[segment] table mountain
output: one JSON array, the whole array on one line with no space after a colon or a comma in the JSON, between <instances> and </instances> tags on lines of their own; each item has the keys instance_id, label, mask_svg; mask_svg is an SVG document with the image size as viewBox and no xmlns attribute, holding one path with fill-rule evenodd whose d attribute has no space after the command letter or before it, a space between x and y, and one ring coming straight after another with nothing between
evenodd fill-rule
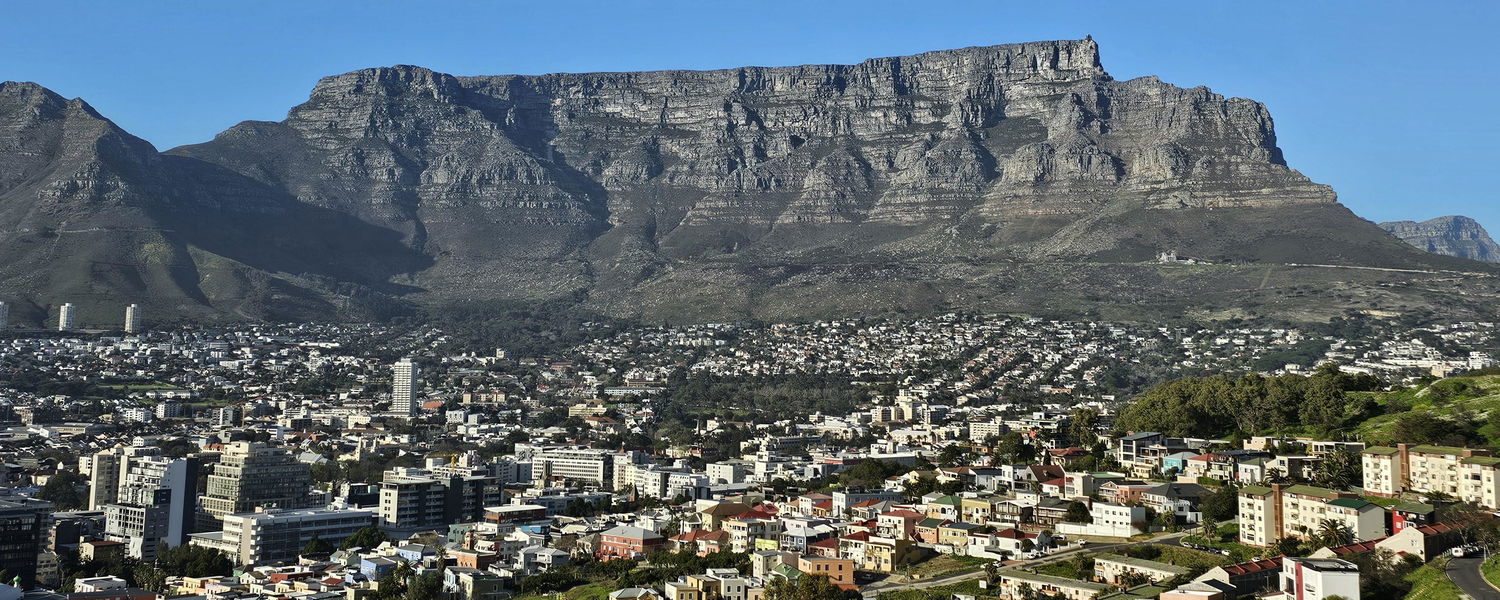
<instances>
[{"instance_id":1,"label":"table mountain","mask_svg":"<svg viewBox=\"0 0 1500 600\"><path fill-rule=\"evenodd\" d=\"M1267 311L1315 319L1349 308L1429 306L1432 285L1397 294L1391 286L1440 270L1488 272L1480 265L1414 251L1337 203L1334 192L1287 167L1263 104L1170 85L1152 77L1117 82L1104 71L1093 39L968 48L834 65L681 71L459 77L409 65L369 69L323 78L283 122L242 122L205 143L158 153L74 101L122 149L106 151L86 138L36 149L27 126L0 128L1 168L4 217L45 212L44 223L6 236L32 236L29 253L0 248L22 270L70 282L17 284L11 293L39 307L87 292L114 299L166 299L170 310L254 316L375 314L408 305L572 298L597 311L658 319L790 318L899 310L992 310L1079 314ZM101 217L99 251L78 242L47 244L34 232L77 229L45 207L82 211L102 193L121 216ZM167 268L144 259L125 262L127 272L163 274L126 285L83 273L145 247L144 231L174 253ZM0 105L0 123L41 121L62 139L75 134L66 115L40 117L27 105ZM118 168L80 168L63 147L89 147L80 160ZM1198 264L1155 262L1165 250Z\"/></svg>"},{"instance_id":2,"label":"table mountain","mask_svg":"<svg viewBox=\"0 0 1500 600\"><path fill-rule=\"evenodd\" d=\"M1489 262L1500 262L1500 248L1477 221L1465 216L1444 216L1421 222L1409 221L1382 222L1379 226L1409 244L1430 253Z\"/></svg>"}]
</instances>

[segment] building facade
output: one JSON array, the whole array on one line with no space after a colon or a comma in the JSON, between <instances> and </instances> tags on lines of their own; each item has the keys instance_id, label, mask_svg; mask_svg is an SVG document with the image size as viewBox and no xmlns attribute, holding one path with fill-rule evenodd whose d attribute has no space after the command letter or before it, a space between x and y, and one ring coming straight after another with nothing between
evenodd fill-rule
<instances>
[{"instance_id":1,"label":"building facade","mask_svg":"<svg viewBox=\"0 0 1500 600\"><path fill-rule=\"evenodd\" d=\"M314 537L336 545L345 538L365 527L375 524L376 514L367 510L306 509L277 510L264 509L248 513L226 515L222 520L222 531L194 534L190 536L193 545L217 550L235 559L238 564L247 565L295 561L300 552Z\"/></svg>"},{"instance_id":2,"label":"building facade","mask_svg":"<svg viewBox=\"0 0 1500 600\"><path fill-rule=\"evenodd\" d=\"M296 460L287 449L254 442L239 441L227 445L220 459L208 477L206 494L202 498L203 509L211 518L220 519L232 514L253 512L258 508L274 507L285 509L304 508L318 503L318 498L310 494L311 476L310 466Z\"/></svg>"}]
</instances>

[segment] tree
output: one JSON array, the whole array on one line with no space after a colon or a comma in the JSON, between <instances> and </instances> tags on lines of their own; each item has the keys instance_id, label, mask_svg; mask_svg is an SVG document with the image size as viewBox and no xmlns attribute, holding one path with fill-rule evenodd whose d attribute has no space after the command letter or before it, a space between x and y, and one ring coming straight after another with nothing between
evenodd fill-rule
<instances>
[{"instance_id":1,"label":"tree","mask_svg":"<svg viewBox=\"0 0 1500 600\"><path fill-rule=\"evenodd\" d=\"M1346 446L1340 446L1332 452L1328 453L1318 465L1315 471L1314 478L1316 484L1323 487L1336 490L1343 490L1362 485L1362 467L1360 457Z\"/></svg>"},{"instance_id":2,"label":"tree","mask_svg":"<svg viewBox=\"0 0 1500 600\"><path fill-rule=\"evenodd\" d=\"M212 549L184 544L159 552L156 561L156 567L167 573L192 577L225 576L232 574L234 563L226 556Z\"/></svg>"},{"instance_id":3,"label":"tree","mask_svg":"<svg viewBox=\"0 0 1500 600\"><path fill-rule=\"evenodd\" d=\"M1219 521L1225 521L1235 518L1238 513L1238 491L1233 485L1225 485L1204 498L1200 504L1200 509L1204 518Z\"/></svg>"},{"instance_id":4,"label":"tree","mask_svg":"<svg viewBox=\"0 0 1500 600\"><path fill-rule=\"evenodd\" d=\"M405 595L405 600L436 600L442 597L442 590L443 584L441 570L428 570L412 579Z\"/></svg>"},{"instance_id":5,"label":"tree","mask_svg":"<svg viewBox=\"0 0 1500 600\"><path fill-rule=\"evenodd\" d=\"M1354 534L1347 526L1337 521L1330 519L1325 519L1319 524L1317 537L1320 543L1329 547L1335 547L1349 544L1354 541Z\"/></svg>"},{"instance_id":6,"label":"tree","mask_svg":"<svg viewBox=\"0 0 1500 600\"><path fill-rule=\"evenodd\" d=\"M384 533L374 526L367 526L346 538L339 544L338 549L345 550L352 548L373 548L387 541L388 537Z\"/></svg>"},{"instance_id":7,"label":"tree","mask_svg":"<svg viewBox=\"0 0 1500 600\"><path fill-rule=\"evenodd\" d=\"M1452 526L1464 545L1471 544L1480 539L1493 537L1497 524L1495 516L1473 504L1465 502L1458 502L1440 505L1434 510L1435 521Z\"/></svg>"},{"instance_id":8,"label":"tree","mask_svg":"<svg viewBox=\"0 0 1500 600\"><path fill-rule=\"evenodd\" d=\"M832 583L828 576L819 574L805 574L794 582L781 578L774 579L766 588L765 600L843 600L849 598L858 598L858 593L842 591Z\"/></svg>"},{"instance_id":9,"label":"tree","mask_svg":"<svg viewBox=\"0 0 1500 600\"><path fill-rule=\"evenodd\" d=\"M1335 378L1326 376L1316 376L1309 379L1301 407L1301 418L1303 423L1327 429L1341 423L1347 401L1343 390L1339 386Z\"/></svg>"},{"instance_id":10,"label":"tree","mask_svg":"<svg viewBox=\"0 0 1500 600\"><path fill-rule=\"evenodd\" d=\"M146 564L142 563L135 566L132 572L135 584L138 587L160 593L168 592L166 582L167 574L162 570L150 564Z\"/></svg>"},{"instance_id":11,"label":"tree","mask_svg":"<svg viewBox=\"0 0 1500 600\"><path fill-rule=\"evenodd\" d=\"M1028 443L1024 435L1019 432L1010 432L1001 436L993 449L993 456L1000 461L1012 464L1029 463L1036 457L1036 449Z\"/></svg>"},{"instance_id":12,"label":"tree","mask_svg":"<svg viewBox=\"0 0 1500 600\"><path fill-rule=\"evenodd\" d=\"M60 471L49 479L37 495L38 498L52 502L55 510L60 511L74 510L84 507L85 501L83 495L79 493L79 487L89 482L80 474L72 471Z\"/></svg>"},{"instance_id":13,"label":"tree","mask_svg":"<svg viewBox=\"0 0 1500 600\"><path fill-rule=\"evenodd\" d=\"M951 467L958 466L964 459L967 453L963 447L956 444L949 444L942 449L939 456L939 464L945 467Z\"/></svg>"},{"instance_id":14,"label":"tree","mask_svg":"<svg viewBox=\"0 0 1500 600\"><path fill-rule=\"evenodd\" d=\"M1219 521L1206 515L1201 518L1200 525L1203 537L1215 542L1219 541L1218 533Z\"/></svg>"},{"instance_id":15,"label":"tree","mask_svg":"<svg viewBox=\"0 0 1500 600\"><path fill-rule=\"evenodd\" d=\"M1275 541L1270 547L1271 555L1299 556L1303 553L1302 541L1294 537L1282 537Z\"/></svg>"},{"instance_id":16,"label":"tree","mask_svg":"<svg viewBox=\"0 0 1500 600\"><path fill-rule=\"evenodd\" d=\"M1068 427L1068 436L1070 443L1082 448L1088 448L1099 441L1095 429L1097 425L1098 412L1091 408L1080 408L1073 411Z\"/></svg>"},{"instance_id":17,"label":"tree","mask_svg":"<svg viewBox=\"0 0 1500 600\"><path fill-rule=\"evenodd\" d=\"M331 553L335 549L333 545L323 540L316 534L315 534L304 547L301 553L302 555L323 554Z\"/></svg>"},{"instance_id":18,"label":"tree","mask_svg":"<svg viewBox=\"0 0 1500 600\"><path fill-rule=\"evenodd\" d=\"M1082 502L1076 500L1069 503L1064 519L1068 522L1081 523L1092 523L1093 519L1089 507Z\"/></svg>"}]
</instances>

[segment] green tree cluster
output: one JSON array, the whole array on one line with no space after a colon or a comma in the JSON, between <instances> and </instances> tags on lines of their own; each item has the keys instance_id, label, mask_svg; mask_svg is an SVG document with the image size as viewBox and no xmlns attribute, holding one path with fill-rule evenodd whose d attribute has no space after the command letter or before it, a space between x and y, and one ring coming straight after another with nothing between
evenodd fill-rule
<instances>
[{"instance_id":1,"label":"green tree cluster","mask_svg":"<svg viewBox=\"0 0 1500 600\"><path fill-rule=\"evenodd\" d=\"M1380 383L1369 376L1343 374L1332 364L1321 367L1313 376L1285 375L1271 377L1254 374L1180 378L1156 386L1144 393L1122 411L1116 423L1117 429L1132 431L1156 431L1176 436L1214 437L1239 433L1246 434L1273 433L1292 428L1310 428L1322 431L1337 429L1350 419L1359 418L1368 407L1350 402L1346 392L1374 390Z\"/></svg>"}]
</instances>

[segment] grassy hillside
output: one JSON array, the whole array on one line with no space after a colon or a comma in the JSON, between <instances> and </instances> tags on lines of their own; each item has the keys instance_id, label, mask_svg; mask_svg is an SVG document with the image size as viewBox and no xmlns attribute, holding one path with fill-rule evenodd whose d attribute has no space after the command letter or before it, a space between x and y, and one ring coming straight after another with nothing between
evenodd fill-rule
<instances>
[{"instance_id":1,"label":"grassy hillside","mask_svg":"<svg viewBox=\"0 0 1500 600\"><path fill-rule=\"evenodd\" d=\"M1481 375L1441 379L1426 385L1389 392L1358 393L1357 401L1380 406L1379 414L1360 423L1353 431L1359 438L1368 442L1386 444L1397 442L1500 446L1500 375Z\"/></svg>"}]
</instances>

